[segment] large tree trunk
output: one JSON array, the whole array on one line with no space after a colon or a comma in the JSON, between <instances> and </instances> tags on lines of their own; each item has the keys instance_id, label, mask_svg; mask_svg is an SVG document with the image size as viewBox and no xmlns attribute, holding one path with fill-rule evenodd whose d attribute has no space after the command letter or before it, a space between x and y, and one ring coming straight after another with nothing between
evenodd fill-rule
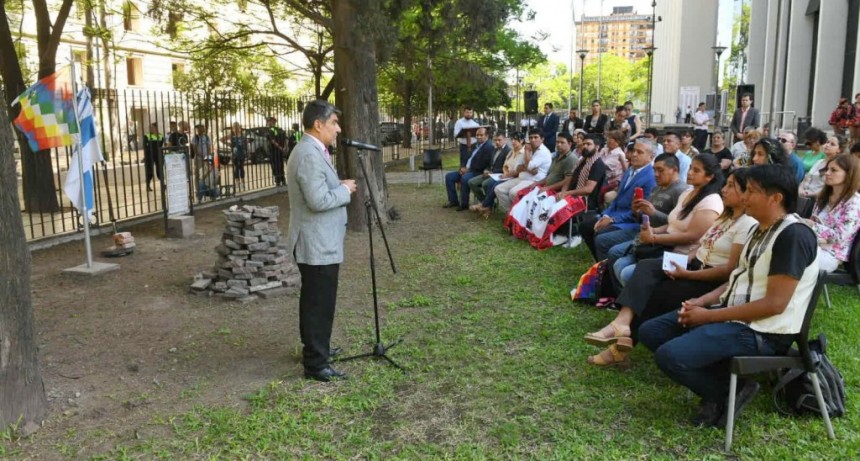
<instances>
[{"instance_id":1,"label":"large tree trunk","mask_svg":"<svg viewBox=\"0 0 860 461\"><path fill-rule=\"evenodd\" d=\"M339 0L332 2L332 13L335 71L337 82L335 93L337 105L343 112L341 125L343 132L341 136L358 139L378 146L378 104L376 56L375 43L368 25L373 23L372 16L380 14L379 0ZM357 196L353 198L348 209L350 230L361 231L366 229L365 202L368 192L364 185L359 160L354 149L340 147L337 164L341 177L356 178L359 185ZM372 188L382 220L386 223L388 209L382 152L367 152L368 185Z\"/></svg>"},{"instance_id":2,"label":"large tree trunk","mask_svg":"<svg viewBox=\"0 0 860 461\"><path fill-rule=\"evenodd\" d=\"M0 432L13 423L27 434L38 428L47 411L47 401L42 379L39 371L30 284L30 255L25 236L16 187L0 187L0 245ZM0 104L0 184L15 184L15 179L12 152L12 134L6 106Z\"/></svg>"}]
</instances>

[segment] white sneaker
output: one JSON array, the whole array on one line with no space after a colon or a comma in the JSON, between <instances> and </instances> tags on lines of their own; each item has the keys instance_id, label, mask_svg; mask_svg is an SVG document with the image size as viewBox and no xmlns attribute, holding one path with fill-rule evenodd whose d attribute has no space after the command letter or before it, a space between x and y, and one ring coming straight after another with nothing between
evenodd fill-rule
<instances>
[{"instance_id":1,"label":"white sneaker","mask_svg":"<svg viewBox=\"0 0 860 461\"><path fill-rule=\"evenodd\" d=\"M581 244L582 242L582 237L577 235L568 240L566 244L565 243L565 248L574 248Z\"/></svg>"},{"instance_id":2,"label":"white sneaker","mask_svg":"<svg viewBox=\"0 0 860 461\"><path fill-rule=\"evenodd\" d=\"M565 244L568 242L568 238L562 235L553 235L551 239L552 241L553 246L560 246Z\"/></svg>"}]
</instances>

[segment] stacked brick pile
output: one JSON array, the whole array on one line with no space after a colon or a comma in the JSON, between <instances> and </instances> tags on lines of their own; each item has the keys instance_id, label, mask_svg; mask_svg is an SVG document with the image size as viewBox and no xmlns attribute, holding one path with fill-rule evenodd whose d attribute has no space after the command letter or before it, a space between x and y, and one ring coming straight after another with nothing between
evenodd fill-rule
<instances>
[{"instance_id":1,"label":"stacked brick pile","mask_svg":"<svg viewBox=\"0 0 860 461\"><path fill-rule=\"evenodd\" d=\"M294 293L300 288L300 276L297 268L285 246L279 243L281 234L278 228L279 210L277 206L265 207L243 205L231 207L227 210L223 211L227 224L220 243L215 249L219 256L213 271L198 274L191 286L192 292L199 294L229 298L246 301Z\"/></svg>"}]
</instances>

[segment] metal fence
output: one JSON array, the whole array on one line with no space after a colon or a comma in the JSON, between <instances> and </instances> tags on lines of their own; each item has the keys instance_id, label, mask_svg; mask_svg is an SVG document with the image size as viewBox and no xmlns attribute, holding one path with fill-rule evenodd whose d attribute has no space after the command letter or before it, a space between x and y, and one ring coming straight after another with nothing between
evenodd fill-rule
<instances>
[{"instance_id":1,"label":"metal fence","mask_svg":"<svg viewBox=\"0 0 860 461\"><path fill-rule=\"evenodd\" d=\"M275 186L268 146L265 136L265 119L269 116L275 117L278 126L289 132L300 125L301 112L307 99L277 97L241 98L229 93L197 94L135 90L94 90L92 99L105 161L96 166L94 226L98 227L163 212L161 183L156 178L148 191L145 173L143 138L152 122L156 124L159 132L167 138L170 121L176 121L180 127L187 127L189 141L193 138L195 125L203 125L211 140L213 152L230 163L221 166L220 176L222 185L234 186L235 167L229 145L230 126L235 122L241 123L250 145L244 165L245 175L244 188L232 191L239 195L254 193ZM81 218L62 191L71 158L71 148L62 148L51 151L52 189L61 208L53 212L29 212L34 208L24 200L22 178L18 180L20 204L28 240L32 241L80 231L82 227ZM414 116L411 128L406 126L395 110L380 109L379 141L383 146L383 161L388 163L416 156L418 166L424 149L429 147L428 124L421 115ZM453 121L446 123L450 116L440 113L435 116L437 130L435 143L445 149L453 144ZM194 190L200 175L200 161L192 165ZM393 126L400 134L388 136ZM494 120L492 113L485 116L488 123ZM200 197L191 197L196 203Z\"/></svg>"}]
</instances>

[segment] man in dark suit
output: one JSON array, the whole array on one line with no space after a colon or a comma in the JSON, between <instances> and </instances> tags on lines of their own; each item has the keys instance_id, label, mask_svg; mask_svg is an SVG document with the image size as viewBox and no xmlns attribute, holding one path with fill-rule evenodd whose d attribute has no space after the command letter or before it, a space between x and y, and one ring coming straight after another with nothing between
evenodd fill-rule
<instances>
[{"instance_id":1,"label":"man in dark suit","mask_svg":"<svg viewBox=\"0 0 860 461\"><path fill-rule=\"evenodd\" d=\"M488 142L487 133L485 128L479 128L476 133L477 144L472 153L464 165L462 165L458 171L449 172L445 177L445 181L448 199L448 203L442 207L447 208L457 207L457 211L461 211L467 209L469 205L469 190L468 181L477 176L481 176L486 168L488 168L492 160L494 149L492 144ZM456 184L460 183L460 198L457 197Z\"/></svg>"},{"instance_id":2,"label":"man in dark suit","mask_svg":"<svg viewBox=\"0 0 860 461\"><path fill-rule=\"evenodd\" d=\"M578 117L577 110L572 108L569 112L569 116L568 119L564 120L562 124L562 132L573 136L576 129L582 129L584 123L582 119Z\"/></svg>"},{"instance_id":3,"label":"man in dark suit","mask_svg":"<svg viewBox=\"0 0 860 461\"><path fill-rule=\"evenodd\" d=\"M486 197L488 184L491 181L490 174L502 174L505 160L508 154L511 150L511 147L507 145L506 139L503 133L497 132L493 138L494 149L489 166L484 171L482 175L476 176L469 180L468 184L471 191L479 201L483 201Z\"/></svg>"},{"instance_id":4,"label":"man in dark suit","mask_svg":"<svg viewBox=\"0 0 860 461\"><path fill-rule=\"evenodd\" d=\"M547 102L544 106L544 115L538 120L538 127L541 131L544 139L544 145L552 152L556 151L555 150L556 139L559 128L559 116L553 112L553 105Z\"/></svg>"},{"instance_id":5,"label":"man in dark suit","mask_svg":"<svg viewBox=\"0 0 860 461\"><path fill-rule=\"evenodd\" d=\"M742 141L744 130L748 127L758 128L760 125L760 113L757 108L751 107L752 99L750 94L746 93L741 96L741 106L735 110L730 126L735 141Z\"/></svg>"},{"instance_id":6,"label":"man in dark suit","mask_svg":"<svg viewBox=\"0 0 860 461\"><path fill-rule=\"evenodd\" d=\"M302 281L299 304L300 332L303 345L304 377L325 382L346 376L329 366L330 340L335 310L339 268L343 258L343 244L347 221L346 205L350 202L351 194L357 190L354 179L340 180L332 164L328 146L333 145L340 130L338 120L339 110L325 100L313 100L305 106L302 117L305 132L287 161L287 182L290 207L289 229L287 239L288 251L293 254L300 270Z\"/></svg>"}]
</instances>

